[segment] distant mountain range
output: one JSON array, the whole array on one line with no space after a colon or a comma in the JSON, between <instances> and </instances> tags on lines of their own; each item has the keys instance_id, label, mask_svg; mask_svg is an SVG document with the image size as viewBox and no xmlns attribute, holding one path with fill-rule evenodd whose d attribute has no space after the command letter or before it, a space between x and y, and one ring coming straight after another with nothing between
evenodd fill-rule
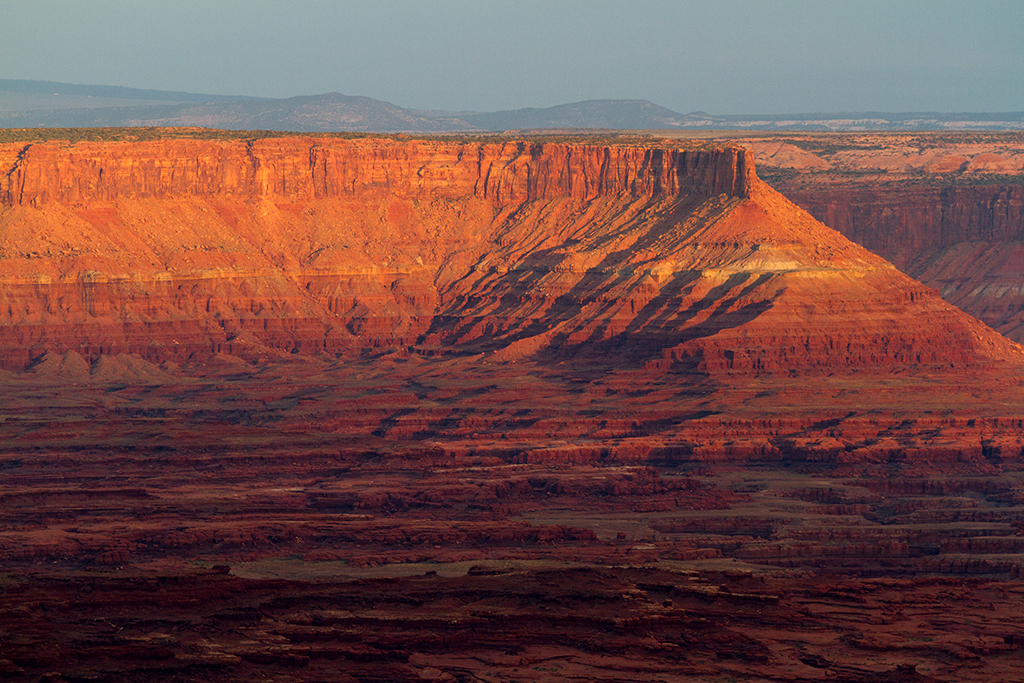
<instances>
[{"instance_id":1,"label":"distant mountain range","mask_svg":"<svg viewBox=\"0 0 1024 683\"><path fill-rule=\"evenodd\" d=\"M720 116L697 112L682 114L644 100L592 100L549 107L490 112L416 111L371 98L334 93L278 99L214 95L37 81L0 79L0 128L63 127L190 126L240 130L272 130L306 132L330 132L337 131L435 133L452 132L564 129L663 130L1018 130L1024 129L1024 112L993 114L971 113L886 113L874 112L774 115Z\"/></svg>"}]
</instances>

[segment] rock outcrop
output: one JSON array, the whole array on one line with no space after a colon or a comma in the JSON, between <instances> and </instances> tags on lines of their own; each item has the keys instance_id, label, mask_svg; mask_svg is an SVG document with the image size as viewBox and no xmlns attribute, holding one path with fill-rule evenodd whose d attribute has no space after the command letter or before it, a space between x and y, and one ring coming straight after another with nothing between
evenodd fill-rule
<instances>
[{"instance_id":1,"label":"rock outcrop","mask_svg":"<svg viewBox=\"0 0 1024 683\"><path fill-rule=\"evenodd\" d=\"M224 352L245 354L247 340L294 352L357 352L377 346L412 344L428 327L443 287L485 261L499 239L498 231L525 211L535 216L551 205L613 204L618 206L746 194L754 174L739 150L680 150L528 144L455 144L377 140L331 141L290 138L249 142L215 143L194 141L26 146L14 153L0 196L6 198L0 270L5 312L3 366L19 369L46 350L76 350L91 359L113 351L139 353L155 361ZM554 244L565 236L533 235Z\"/></svg>"},{"instance_id":2,"label":"rock outcrop","mask_svg":"<svg viewBox=\"0 0 1024 683\"><path fill-rule=\"evenodd\" d=\"M883 134L850 133L839 135L765 136L741 140L769 170L772 185L821 221L893 263L904 272L941 293L942 297L1017 342L1024 341L1024 187L1020 183L1024 150L1016 133L965 135L925 133Z\"/></svg>"},{"instance_id":3,"label":"rock outcrop","mask_svg":"<svg viewBox=\"0 0 1024 683\"><path fill-rule=\"evenodd\" d=\"M5 197L0 352L3 366L19 370L48 352L74 351L90 362L107 353L137 354L152 362L179 361L222 353L251 358L269 350L350 355L398 345L426 354L485 353L497 361L574 356L609 358L634 368L686 365L700 371L763 372L967 363L1012 352L972 321L943 305L934 294L821 226L757 180L747 155L740 149L701 146L685 149L516 142L501 144L285 138L249 141L173 141L31 145L6 150L11 161L0 196Z\"/></svg>"},{"instance_id":4,"label":"rock outcrop","mask_svg":"<svg viewBox=\"0 0 1024 683\"><path fill-rule=\"evenodd\" d=\"M682 457L719 461L813 459L856 470L905 453L905 462L945 462L973 471L990 467L979 444L990 436L981 425L951 430L930 413L943 409L955 423L976 415L1017 420L1022 350L879 258L816 221L758 179L746 151L696 142L677 148L532 142L491 143L289 137L247 141L170 140L8 147L0 225L0 366L33 382L102 385L118 381L166 388L122 409L134 417L178 415L180 383L214 381L198 415L224 415L222 423L267 425L398 441L440 439L449 448L507 449L523 462L655 461ZM924 433L938 421L937 432L886 445L907 423Z\"/></svg>"},{"instance_id":5,"label":"rock outcrop","mask_svg":"<svg viewBox=\"0 0 1024 683\"><path fill-rule=\"evenodd\" d=\"M788 196L823 222L890 261L904 272L939 291L944 298L1015 341L1024 341L1024 227L1024 185L984 185L963 187L837 188L832 186L823 192L805 188L786 192Z\"/></svg>"},{"instance_id":6,"label":"rock outcrop","mask_svg":"<svg viewBox=\"0 0 1024 683\"><path fill-rule=\"evenodd\" d=\"M582 199L625 194L631 196L745 194L755 174L743 151L737 148L674 149L670 148L529 143L454 143L368 138L346 140L294 137L240 141L172 141L10 145L2 154L13 159L1 191L7 205L41 207L51 203L83 205L127 199L221 198L225 196L293 201L348 197L362 199L383 194L408 198L485 199L499 207L536 200L569 197Z\"/></svg>"}]
</instances>

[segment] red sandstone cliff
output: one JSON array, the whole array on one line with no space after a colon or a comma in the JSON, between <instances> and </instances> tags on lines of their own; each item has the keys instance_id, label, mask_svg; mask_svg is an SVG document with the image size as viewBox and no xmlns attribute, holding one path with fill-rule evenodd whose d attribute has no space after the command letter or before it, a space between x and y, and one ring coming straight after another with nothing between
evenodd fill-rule
<instances>
[{"instance_id":1,"label":"red sandstone cliff","mask_svg":"<svg viewBox=\"0 0 1024 683\"><path fill-rule=\"evenodd\" d=\"M1024 189L1019 185L989 185L958 187L890 186L867 187L863 186L837 187L832 183L820 188L784 189L786 195L817 218L850 239L881 255L903 271L927 285L938 289L944 298L1015 341L1024 341Z\"/></svg>"},{"instance_id":2,"label":"red sandstone cliff","mask_svg":"<svg viewBox=\"0 0 1024 683\"><path fill-rule=\"evenodd\" d=\"M882 261L822 226L757 180L747 154L738 148L698 146L686 149L527 143L482 144L373 139L335 140L293 137L245 142L174 141L30 145L4 150L11 167L4 176L0 273L0 344L4 366L18 369L49 351L74 350L89 359L114 352L136 353L155 361L222 352L251 357L274 351L350 354L393 345L414 347L425 354L488 353L498 360L580 357L658 373L677 365L703 372L764 373L972 363L1019 353Z\"/></svg>"},{"instance_id":3,"label":"red sandstone cliff","mask_svg":"<svg viewBox=\"0 0 1024 683\"><path fill-rule=\"evenodd\" d=\"M49 144L9 145L0 158L16 156L0 189L5 205L40 207L51 202L79 205L129 198L240 197L303 201L384 193L404 197L464 199L471 197L486 199L498 207L535 200L565 197L584 199L614 195L648 196L694 194L744 196L753 177L753 166L739 148L672 149L517 142L486 144L369 139L339 140L292 137L243 142L164 141L128 143L84 143L68 146Z\"/></svg>"},{"instance_id":4,"label":"red sandstone cliff","mask_svg":"<svg viewBox=\"0 0 1024 683\"><path fill-rule=\"evenodd\" d=\"M831 227L882 256L921 282L940 291L942 297L1017 342L1024 341L1024 202L1024 189L1018 182L1024 159L1024 146L1016 133L906 133L784 134L751 137L738 142L753 152L777 189Z\"/></svg>"}]
</instances>

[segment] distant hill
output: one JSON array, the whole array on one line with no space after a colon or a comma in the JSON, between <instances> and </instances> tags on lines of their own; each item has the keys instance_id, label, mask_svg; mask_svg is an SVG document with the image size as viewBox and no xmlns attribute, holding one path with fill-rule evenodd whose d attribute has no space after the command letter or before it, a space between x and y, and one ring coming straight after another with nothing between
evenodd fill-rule
<instances>
[{"instance_id":1,"label":"distant hill","mask_svg":"<svg viewBox=\"0 0 1024 683\"><path fill-rule=\"evenodd\" d=\"M43 81L0 79L0 93L18 93L26 95L41 95L61 97L90 97L99 99L123 101L139 100L148 101L198 102L250 101L265 100L268 98L241 96L214 95L158 90L147 90L115 86L82 85Z\"/></svg>"},{"instance_id":2,"label":"distant hill","mask_svg":"<svg viewBox=\"0 0 1024 683\"><path fill-rule=\"evenodd\" d=\"M962 113L916 112L893 113L881 112L851 112L839 113L789 114L765 116L750 115L732 116L690 115L694 120L693 128L702 128L795 131L803 130L818 131L951 130L1024 130L1024 112L996 113Z\"/></svg>"},{"instance_id":3,"label":"distant hill","mask_svg":"<svg viewBox=\"0 0 1024 683\"><path fill-rule=\"evenodd\" d=\"M517 129L578 128L625 129L660 129L685 127L693 118L665 108L646 100L591 100L545 108L528 108L510 111L465 115L461 118L474 127L491 131Z\"/></svg>"},{"instance_id":4,"label":"distant hill","mask_svg":"<svg viewBox=\"0 0 1024 683\"><path fill-rule=\"evenodd\" d=\"M172 104L193 103L259 101L264 98L216 95L154 90L145 90L113 86L78 85L46 81L35 81L0 79L0 117L10 114L29 122L30 127L41 125L58 125L65 120L90 120L80 112L73 112L68 110L109 109L131 107L148 107ZM58 124L47 123L53 116L57 116ZM66 112L63 119L56 112ZM4 121L0 120L0 125L9 125Z\"/></svg>"},{"instance_id":5,"label":"distant hill","mask_svg":"<svg viewBox=\"0 0 1024 683\"><path fill-rule=\"evenodd\" d=\"M428 116L368 97L342 95L337 93L281 99L240 98L126 89L103 89L92 86L79 87L50 83L30 89L29 85L37 82L0 81L0 127L111 127L134 126L191 126L243 130L274 130L308 132L320 132L346 130L365 132L434 132L468 129L469 125L459 120L440 116ZM67 107L68 97L80 105ZM83 98L95 98L96 102L81 103ZM17 101L25 101L26 108L17 107ZM59 95L44 95L48 89ZM53 98L52 107L46 100L41 98ZM2 90L14 84L15 90ZM103 101L113 103L104 107Z\"/></svg>"},{"instance_id":6,"label":"distant hill","mask_svg":"<svg viewBox=\"0 0 1024 683\"><path fill-rule=\"evenodd\" d=\"M435 133L445 132L559 129L668 130L1024 130L1024 113L990 114L900 113L828 113L758 116L720 116L697 112L682 114L645 100L592 100L550 107L488 112L417 111L367 97L334 93L278 99L215 95L50 82L0 79L0 128L65 127L192 126L240 130L269 130L307 132L341 131Z\"/></svg>"}]
</instances>

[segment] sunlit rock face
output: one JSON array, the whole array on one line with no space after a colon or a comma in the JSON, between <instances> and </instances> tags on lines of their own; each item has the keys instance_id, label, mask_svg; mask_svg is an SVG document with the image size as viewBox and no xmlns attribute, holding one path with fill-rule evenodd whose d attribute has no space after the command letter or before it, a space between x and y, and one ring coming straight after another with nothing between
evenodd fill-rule
<instances>
[{"instance_id":1,"label":"sunlit rock face","mask_svg":"<svg viewBox=\"0 0 1024 683\"><path fill-rule=\"evenodd\" d=\"M1020 182L1024 161L1024 148L1017 133L850 133L839 134L761 135L736 141L752 152L771 184L817 219L894 264L897 268L941 293L943 298L1018 343L1024 341L1024 200L1024 187Z\"/></svg>"},{"instance_id":2,"label":"sunlit rock face","mask_svg":"<svg viewBox=\"0 0 1024 683\"><path fill-rule=\"evenodd\" d=\"M136 353L153 362L221 353L251 355L264 347L296 353L361 354L397 345L424 354L484 354L500 361L534 358L594 357L634 370L682 362L702 371L762 372L971 362L1000 344L922 287L819 224L757 180L749 156L741 149L701 145L689 149L518 142L495 144L369 139L343 140L291 137L248 141L167 141L15 145L5 149L0 277L4 280L0 358L6 368L21 369L46 352L73 350L91 361L107 353Z\"/></svg>"},{"instance_id":3,"label":"sunlit rock face","mask_svg":"<svg viewBox=\"0 0 1024 683\"><path fill-rule=\"evenodd\" d=\"M0 566L0 673L26 680L239 680L269 673L286 680L613 680L690 679L959 681L963 661L980 681L1011 679L1023 634L1020 605L1024 373L1020 347L941 300L936 293L812 218L758 179L746 151L730 147L468 142L285 137L248 141L175 141L8 145L0 155ZM977 606L967 618L935 621L953 603Z\"/></svg>"},{"instance_id":4,"label":"sunlit rock face","mask_svg":"<svg viewBox=\"0 0 1024 683\"><path fill-rule=\"evenodd\" d=\"M1024 246L1024 187L1017 185L995 185L983 180L981 185L961 187L899 187L803 189L786 194L821 220L851 239L881 255L908 274L940 291L942 297L1017 342L1024 341Z\"/></svg>"},{"instance_id":5,"label":"sunlit rock face","mask_svg":"<svg viewBox=\"0 0 1024 683\"><path fill-rule=\"evenodd\" d=\"M652 460L681 454L714 460L802 458L820 448L844 462L878 462L895 452L882 437L909 417L925 431L946 429L950 440L928 452L941 461L980 459L981 426L963 427L969 414L1014 419L1022 349L940 299L936 293L812 218L757 178L748 151L692 141L676 147L519 141L498 143L295 136L252 140L197 140L11 145L3 148L0 224L0 367L38 382L161 384L164 398L142 398L132 411L164 411L182 400L174 382L246 378L208 393L210 414L228 411L225 420L420 442L521 444L507 452L532 461ZM302 400L274 384L287 378ZM841 441L817 442L807 429Z\"/></svg>"}]
</instances>

